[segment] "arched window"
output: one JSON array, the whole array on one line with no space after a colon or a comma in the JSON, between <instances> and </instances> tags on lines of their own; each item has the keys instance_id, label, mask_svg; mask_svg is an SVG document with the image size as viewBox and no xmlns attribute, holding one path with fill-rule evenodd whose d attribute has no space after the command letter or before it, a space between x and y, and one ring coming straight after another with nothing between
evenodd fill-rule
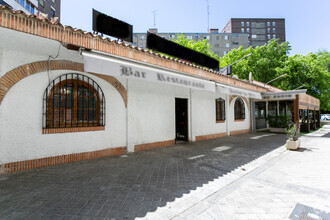
<instances>
[{"instance_id":1,"label":"arched window","mask_svg":"<svg viewBox=\"0 0 330 220\"><path fill-rule=\"evenodd\" d=\"M245 111L244 100L243 102L242 98L237 98L234 105L234 114L235 120L238 120L245 119Z\"/></svg>"},{"instance_id":2,"label":"arched window","mask_svg":"<svg viewBox=\"0 0 330 220\"><path fill-rule=\"evenodd\" d=\"M225 119L225 100L220 98L219 98L217 99L216 100L216 119L217 123L219 121L224 121Z\"/></svg>"},{"instance_id":3,"label":"arched window","mask_svg":"<svg viewBox=\"0 0 330 220\"><path fill-rule=\"evenodd\" d=\"M80 74L70 73L58 77L50 83L44 93L43 100L43 128L57 128L80 127L84 127L105 126L105 98L103 92L99 86L95 81L88 77Z\"/></svg>"}]
</instances>

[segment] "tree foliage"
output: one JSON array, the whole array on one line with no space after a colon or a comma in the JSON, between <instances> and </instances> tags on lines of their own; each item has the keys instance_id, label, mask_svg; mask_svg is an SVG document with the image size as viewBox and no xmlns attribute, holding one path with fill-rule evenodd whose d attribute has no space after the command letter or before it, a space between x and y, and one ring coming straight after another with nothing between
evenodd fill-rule
<instances>
[{"instance_id":1,"label":"tree foliage","mask_svg":"<svg viewBox=\"0 0 330 220\"><path fill-rule=\"evenodd\" d=\"M209 56L218 60L219 60L219 56L212 51L212 47L209 43L208 45L208 39L205 39L201 41L195 41L191 39L188 39L185 35L181 34L177 34L176 37L177 38L173 41L181 45Z\"/></svg>"},{"instance_id":2,"label":"tree foliage","mask_svg":"<svg viewBox=\"0 0 330 220\"><path fill-rule=\"evenodd\" d=\"M292 90L302 86L302 89L307 89L307 94L311 95L319 99L321 103L320 106L321 110L326 111L330 111L330 58L330 53L324 50L317 53L310 53L304 56L300 55L289 56L287 55L291 48L287 42L280 44L279 45L278 40L270 40L266 45L254 48L250 47L244 50L242 47L231 51L220 60L220 67L228 65L232 63L246 55L251 53L252 55L233 65L232 72L241 79L248 79L250 71L251 73L252 71L253 79L266 83L273 79L286 73L288 75L273 82L270 84L284 90Z\"/></svg>"},{"instance_id":3,"label":"tree foliage","mask_svg":"<svg viewBox=\"0 0 330 220\"><path fill-rule=\"evenodd\" d=\"M176 36L175 42L179 44L220 60L220 68L231 64L243 57L251 53L251 55L232 66L232 72L241 79L249 79L249 73L252 72L253 79L266 83L273 79L286 73L286 76L272 82L271 85L275 86L284 90L292 90L302 86L302 89L307 89L307 94L311 95L319 99L321 103L320 108L323 111L330 111L330 52L325 50L320 51L317 53L310 53L304 56L300 55L288 56L291 47L288 42L279 44L277 39L273 39L263 46L258 46L255 48L250 47L246 49L242 47L230 51L225 56L221 58L212 51L212 47L208 44L208 40L196 41L189 39L182 34Z\"/></svg>"}]
</instances>

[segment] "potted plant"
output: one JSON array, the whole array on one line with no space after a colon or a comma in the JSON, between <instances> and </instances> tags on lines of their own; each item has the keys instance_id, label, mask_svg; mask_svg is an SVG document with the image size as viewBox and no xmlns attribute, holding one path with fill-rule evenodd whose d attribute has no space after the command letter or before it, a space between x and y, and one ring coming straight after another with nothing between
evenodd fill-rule
<instances>
[{"instance_id":1,"label":"potted plant","mask_svg":"<svg viewBox=\"0 0 330 220\"><path fill-rule=\"evenodd\" d=\"M290 150L294 150L300 147L300 140L298 139L300 136L300 129L299 124L292 124L286 131L287 134L289 138L286 143L286 148Z\"/></svg>"}]
</instances>

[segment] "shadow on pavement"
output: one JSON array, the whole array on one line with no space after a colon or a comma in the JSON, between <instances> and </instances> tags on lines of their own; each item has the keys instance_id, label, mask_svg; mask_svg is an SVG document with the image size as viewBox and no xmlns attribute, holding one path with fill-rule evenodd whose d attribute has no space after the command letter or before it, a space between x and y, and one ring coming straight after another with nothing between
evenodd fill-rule
<instances>
[{"instance_id":1,"label":"shadow on pavement","mask_svg":"<svg viewBox=\"0 0 330 220\"><path fill-rule=\"evenodd\" d=\"M0 218L5 219L11 218L16 219L33 219L58 218L62 219L101 218L132 219L145 216L148 212L152 212L172 201L237 168L258 158L284 144L286 139L285 135L267 135L256 133L225 137L208 141L185 143L164 148L120 156L79 162L0 176Z\"/></svg>"}]
</instances>

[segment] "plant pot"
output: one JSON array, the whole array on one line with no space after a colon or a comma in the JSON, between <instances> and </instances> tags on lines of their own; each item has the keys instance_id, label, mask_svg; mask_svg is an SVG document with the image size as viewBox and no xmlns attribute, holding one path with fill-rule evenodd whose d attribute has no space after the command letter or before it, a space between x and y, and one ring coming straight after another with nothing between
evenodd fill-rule
<instances>
[{"instance_id":1,"label":"plant pot","mask_svg":"<svg viewBox=\"0 0 330 220\"><path fill-rule=\"evenodd\" d=\"M300 140L298 139L299 140L293 141L287 140L286 144L286 148L290 150L295 150L299 148L300 146Z\"/></svg>"}]
</instances>

